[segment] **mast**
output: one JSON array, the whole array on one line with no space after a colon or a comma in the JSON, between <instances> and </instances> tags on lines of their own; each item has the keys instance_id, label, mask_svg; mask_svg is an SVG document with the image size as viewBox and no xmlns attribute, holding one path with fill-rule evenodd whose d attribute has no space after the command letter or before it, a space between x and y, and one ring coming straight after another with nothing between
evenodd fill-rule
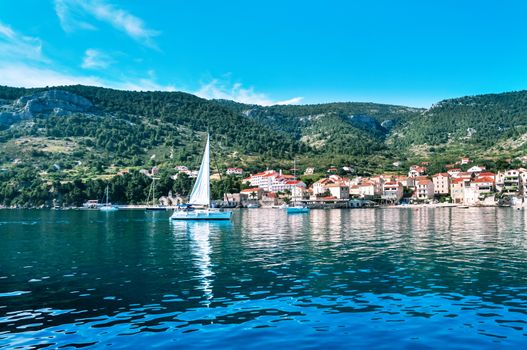
<instances>
[{"instance_id":1,"label":"mast","mask_svg":"<svg viewBox=\"0 0 527 350\"><path fill-rule=\"evenodd\" d=\"M152 195L152 206L156 205L155 204L155 179L156 178L152 177L152 183L151 187Z\"/></svg>"}]
</instances>

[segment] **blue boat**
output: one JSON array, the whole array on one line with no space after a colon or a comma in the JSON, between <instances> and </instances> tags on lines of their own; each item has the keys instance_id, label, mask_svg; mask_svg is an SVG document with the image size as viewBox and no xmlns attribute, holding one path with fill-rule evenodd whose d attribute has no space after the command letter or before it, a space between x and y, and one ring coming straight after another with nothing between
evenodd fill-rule
<instances>
[{"instance_id":1,"label":"blue boat","mask_svg":"<svg viewBox=\"0 0 527 350\"><path fill-rule=\"evenodd\" d=\"M292 214L309 213L310 209L306 206L301 206L295 205L297 206L294 206L286 208L288 214Z\"/></svg>"}]
</instances>

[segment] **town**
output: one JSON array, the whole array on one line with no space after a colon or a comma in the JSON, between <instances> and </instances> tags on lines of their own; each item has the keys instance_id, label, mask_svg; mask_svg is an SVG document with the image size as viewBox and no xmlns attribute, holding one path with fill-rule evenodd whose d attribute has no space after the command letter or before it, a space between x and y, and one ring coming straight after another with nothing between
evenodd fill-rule
<instances>
[{"instance_id":1,"label":"town","mask_svg":"<svg viewBox=\"0 0 527 350\"><path fill-rule=\"evenodd\" d=\"M444 172L429 175L426 162L411 166L406 175L383 174L367 177L337 175L337 167L331 167L325 171L325 176L311 183L300 179L315 174L315 169L311 167L305 169L301 177L273 170L259 172L242 179L244 189L237 193L225 193L224 202L236 203L244 207L267 207L278 206L284 203L300 202L314 208L335 208L410 205L415 204L473 206L505 206L516 205L523 201L523 196L527 189L527 169L521 168L495 172L487 171L484 166L473 164L469 158L461 158L458 162L446 166ZM226 174L241 176L245 172L240 168L228 168ZM191 171L185 170L191 175Z\"/></svg>"}]
</instances>

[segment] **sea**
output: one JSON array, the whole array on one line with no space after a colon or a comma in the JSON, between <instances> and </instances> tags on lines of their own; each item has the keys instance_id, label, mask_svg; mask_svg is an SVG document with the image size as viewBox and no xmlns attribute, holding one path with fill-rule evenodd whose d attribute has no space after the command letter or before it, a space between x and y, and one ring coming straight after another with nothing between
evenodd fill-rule
<instances>
[{"instance_id":1,"label":"sea","mask_svg":"<svg viewBox=\"0 0 527 350\"><path fill-rule=\"evenodd\" d=\"M147 212L140 210L109 212L78 210L0 210L0 348L13 349L61 348L256 349L524 349L527 344L527 212L510 208L431 208L383 209L350 209L312 210L307 214L289 214L279 209L236 209L230 222L169 222L170 212Z\"/></svg>"}]
</instances>

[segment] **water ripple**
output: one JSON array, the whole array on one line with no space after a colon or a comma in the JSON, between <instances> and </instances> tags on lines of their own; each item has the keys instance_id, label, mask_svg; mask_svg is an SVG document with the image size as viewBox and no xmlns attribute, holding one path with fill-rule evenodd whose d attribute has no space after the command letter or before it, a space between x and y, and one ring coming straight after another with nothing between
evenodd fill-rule
<instances>
[{"instance_id":1,"label":"water ripple","mask_svg":"<svg viewBox=\"0 0 527 350\"><path fill-rule=\"evenodd\" d=\"M168 223L166 212L153 218L142 212L120 212L110 218L95 212L63 212L30 211L26 219L23 211L0 211L0 222L4 222L0 252L0 297L0 348L24 347L79 348L83 347L238 348L350 348L469 348L522 347L527 339L527 219L524 212L491 208L464 211L453 209L424 210L314 210L308 215L289 216L282 210L244 210L237 212L232 223Z\"/></svg>"}]
</instances>

